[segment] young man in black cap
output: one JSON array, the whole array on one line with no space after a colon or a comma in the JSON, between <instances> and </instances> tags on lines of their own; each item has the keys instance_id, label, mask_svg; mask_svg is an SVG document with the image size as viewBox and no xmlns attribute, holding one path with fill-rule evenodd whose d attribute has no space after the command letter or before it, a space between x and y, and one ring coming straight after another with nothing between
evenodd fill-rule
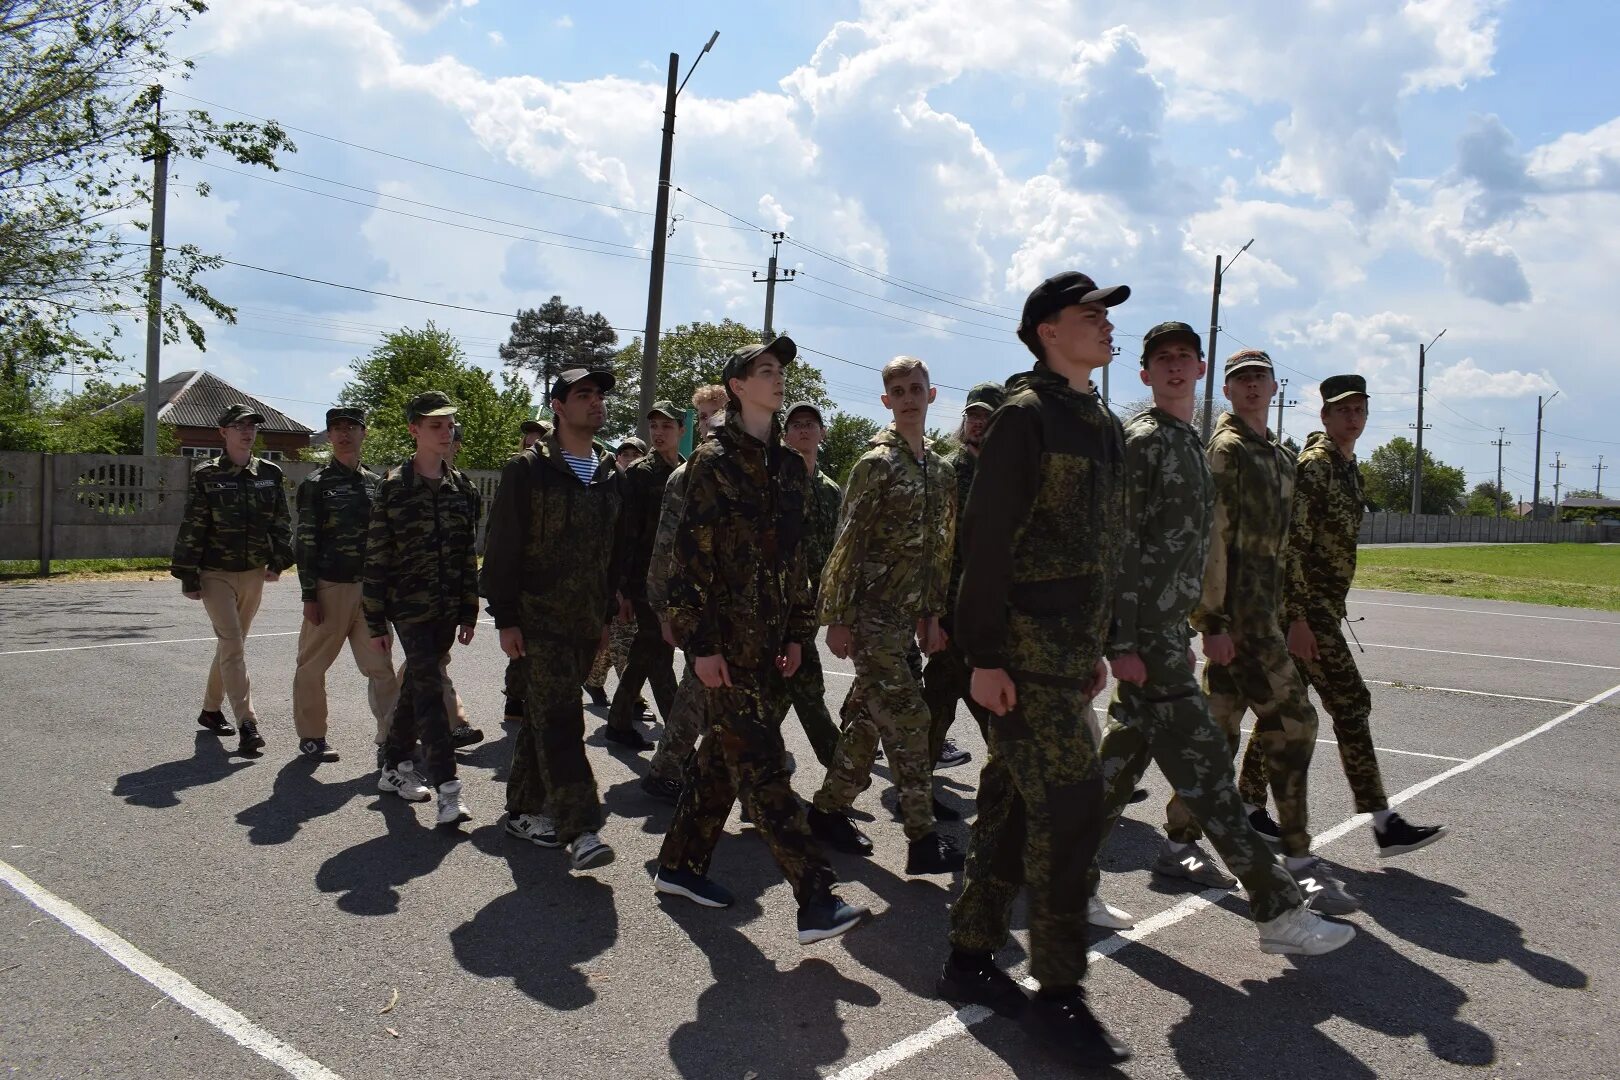
<instances>
[{"instance_id":1,"label":"young man in black cap","mask_svg":"<svg viewBox=\"0 0 1620 1080\"><path fill-rule=\"evenodd\" d=\"M507 790L507 833L546 847L567 845L574 870L586 870L612 861L614 852L597 834L603 820L599 795L584 749L584 715L579 690L594 651L605 638L607 620L617 607L610 579L621 500L621 478L611 458L593 440L607 419L604 398L616 381L610 372L575 368L560 373L551 390L555 427L553 435L506 462L489 517L481 586L506 656L525 659L525 720L516 740Z\"/></svg>"},{"instance_id":2,"label":"young man in black cap","mask_svg":"<svg viewBox=\"0 0 1620 1080\"><path fill-rule=\"evenodd\" d=\"M240 732L238 753L255 756L264 743L257 726L244 654L245 640L261 601L264 583L278 580L281 572L294 564L290 515L279 466L253 455L252 448L264 416L239 403L230 405L217 419L225 452L192 470L185 509L173 550L171 574L180 580L184 597L202 602L218 640L204 691L198 724L224 737L236 733L220 709L228 695Z\"/></svg>"},{"instance_id":3,"label":"young man in black cap","mask_svg":"<svg viewBox=\"0 0 1620 1080\"><path fill-rule=\"evenodd\" d=\"M971 669L971 696L992 715L962 893L951 910L949 956L938 984L941 996L955 1003L975 1002L1010 1016L1029 1009L1038 1028L1078 1065L1116 1064L1130 1055L1090 1013L1081 983L1087 966L1087 873L1101 841L1103 779L1086 717L1108 674L1103 658L1124 534L1124 451L1120 424L1089 388L1091 374L1111 360L1112 328L1107 309L1129 297L1128 286L1100 288L1084 274L1066 272L1045 280L1026 300L1017 334L1037 359L1033 371L1014 376L986 434L963 522L963 572L956 615L957 640ZM992 958L1008 939L1012 905L1020 891L1028 891L1030 973L1041 987L1033 1003Z\"/></svg>"},{"instance_id":4,"label":"young man in black cap","mask_svg":"<svg viewBox=\"0 0 1620 1080\"><path fill-rule=\"evenodd\" d=\"M688 465L685 515L677 536L669 589L669 615L675 637L692 656L694 668L704 687L709 725L688 764L677 808L660 853L654 889L712 907L729 907L734 897L706 876L715 845L738 794L751 806L754 822L792 886L798 903L798 939L802 945L838 936L855 926L867 913L833 894L834 872L810 834L803 809L791 789L778 724L782 679L796 673L805 647L814 647L814 619L799 545L808 475L802 458L782 445L776 416L784 394L784 368L797 354L792 340L780 336L765 344L736 349L723 371L729 406L725 428L696 449Z\"/></svg>"}]
</instances>

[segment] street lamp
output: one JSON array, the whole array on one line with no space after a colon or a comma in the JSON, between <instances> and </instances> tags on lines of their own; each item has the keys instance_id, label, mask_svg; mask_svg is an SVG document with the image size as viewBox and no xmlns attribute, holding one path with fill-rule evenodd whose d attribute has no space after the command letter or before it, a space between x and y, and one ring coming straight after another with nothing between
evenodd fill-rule
<instances>
[{"instance_id":1,"label":"street lamp","mask_svg":"<svg viewBox=\"0 0 1620 1080\"><path fill-rule=\"evenodd\" d=\"M1215 266L1210 330L1208 345L1205 396L1203 415L1204 436L1207 442L1212 435L1212 412L1214 375L1216 359L1216 343L1218 332L1219 303L1224 273L1222 256L1217 255ZM1251 237L1225 265L1226 270L1255 242Z\"/></svg>"}]
</instances>

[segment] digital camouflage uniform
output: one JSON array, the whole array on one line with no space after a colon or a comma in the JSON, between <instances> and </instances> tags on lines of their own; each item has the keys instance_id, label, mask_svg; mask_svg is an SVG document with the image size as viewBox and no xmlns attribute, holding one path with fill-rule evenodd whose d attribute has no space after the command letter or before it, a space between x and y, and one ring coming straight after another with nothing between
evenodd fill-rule
<instances>
[{"instance_id":1,"label":"digital camouflage uniform","mask_svg":"<svg viewBox=\"0 0 1620 1080\"><path fill-rule=\"evenodd\" d=\"M704 728L705 689L693 670L689 655L685 655L684 668L670 713L666 717L649 769L649 776L680 783L688 760ZM666 483L646 583L648 604L656 617L662 620L668 615L668 584L673 565L674 542L684 514L686 489L687 463L674 469Z\"/></svg>"},{"instance_id":2,"label":"digital camouflage uniform","mask_svg":"<svg viewBox=\"0 0 1620 1080\"><path fill-rule=\"evenodd\" d=\"M740 792L800 904L825 901L835 880L832 869L809 832L803 808L791 790L779 725L782 680L775 663L791 642L813 648L815 627L800 544L808 477L802 457L782 445L776 420L765 443L748 433L733 413L720 431L697 448L687 466L685 511L675 538L668 611L677 638L693 659L721 655L728 665L731 687L703 688L708 725L686 769L679 801L659 856L660 866L705 875L723 825Z\"/></svg>"},{"instance_id":3,"label":"digital camouflage uniform","mask_svg":"<svg viewBox=\"0 0 1620 1080\"><path fill-rule=\"evenodd\" d=\"M1244 710L1251 709L1257 714L1252 740L1266 757L1284 854L1294 857L1308 856L1307 775L1317 731L1317 718L1278 623L1295 472L1294 457L1265 433L1257 433L1233 413L1220 417L1207 452L1216 492L1216 504L1201 597L1190 621L1202 634L1231 634L1237 650L1229 665L1206 664L1204 682L1212 713L1235 755ZM1169 808L1167 834L1173 842L1192 842L1202 834L1194 815L1176 799ZM1264 804L1264 792L1243 791L1246 803Z\"/></svg>"},{"instance_id":4,"label":"digital camouflage uniform","mask_svg":"<svg viewBox=\"0 0 1620 1080\"><path fill-rule=\"evenodd\" d=\"M380 733L386 731L399 697L400 678L393 669L390 656L373 648L361 605L361 581L364 571L372 502L383 477L362 463L353 469L334 459L307 475L297 488L296 554L302 601L320 603L322 617L319 625L306 619L301 623L293 688L294 725L300 739L326 737L327 729L326 673L346 642L368 684L368 702Z\"/></svg>"},{"instance_id":5,"label":"digital camouflage uniform","mask_svg":"<svg viewBox=\"0 0 1620 1080\"><path fill-rule=\"evenodd\" d=\"M594 652L584 685L599 688L603 687L609 670L622 677L636 635L637 625L634 620L620 620L616 616L610 620L609 641Z\"/></svg>"},{"instance_id":6,"label":"digital camouflage uniform","mask_svg":"<svg viewBox=\"0 0 1620 1080\"><path fill-rule=\"evenodd\" d=\"M218 711L228 693L237 721L255 721L244 654L245 640L259 605L266 571L278 573L294 565L290 516L280 467L251 455L245 466L237 467L223 454L192 469L182 521L172 550L171 575L179 579L183 592L200 592L218 641L204 690L203 710Z\"/></svg>"},{"instance_id":7,"label":"digital camouflage uniform","mask_svg":"<svg viewBox=\"0 0 1620 1080\"><path fill-rule=\"evenodd\" d=\"M646 455L626 469L622 477L623 507L619 523L618 564L613 572L618 593L631 602L634 611L632 643L614 695L607 722L613 727L629 731L640 717L642 686L649 681L659 713L668 722L677 688L673 668L674 650L663 638L659 621L646 600L646 583L667 480L683 459L672 465L656 452Z\"/></svg>"},{"instance_id":8,"label":"digital camouflage uniform","mask_svg":"<svg viewBox=\"0 0 1620 1080\"><path fill-rule=\"evenodd\" d=\"M919 620L942 613L948 585L956 519L955 478L946 462L925 443L920 461L892 423L870 440L871 448L855 463L846 486L836 540L824 571L817 613L822 624L850 626L855 675L847 706L834 760L813 802L818 811L844 812L871 782L871 769L880 739L898 787L901 816L909 841L933 832L929 715L919 680L906 659Z\"/></svg>"},{"instance_id":9,"label":"digital camouflage uniform","mask_svg":"<svg viewBox=\"0 0 1620 1080\"><path fill-rule=\"evenodd\" d=\"M1124 535L1124 454L1120 423L1093 393L1077 390L1041 362L1032 371L1012 377L1007 399L990 422L962 525L964 566L956 615L957 638L971 667L1005 670L1015 683L1017 704L1007 715L992 717L962 893L951 910L950 941L960 952L988 955L1006 943L1012 905L1020 889L1028 889L1031 973L1045 992L1077 987L1086 969L1087 874L1101 840L1102 775L1085 715L1091 707L1087 693L1107 640Z\"/></svg>"},{"instance_id":10,"label":"digital camouflage uniform","mask_svg":"<svg viewBox=\"0 0 1620 1080\"><path fill-rule=\"evenodd\" d=\"M1189 616L1201 593L1215 493L1200 434L1188 423L1155 407L1138 414L1124 425L1127 474L1126 535L1108 656L1139 655L1147 670L1146 684L1117 683L1099 753L1105 785L1104 836L1109 834L1151 759L1157 763L1190 812L1202 823L1219 854L1247 891L1253 919L1265 922L1302 903L1295 883L1250 825L1236 787L1231 752L1225 736L1212 717L1191 662ZM1094 861L1089 878L1094 894L1099 872Z\"/></svg>"},{"instance_id":11,"label":"digital camouflage uniform","mask_svg":"<svg viewBox=\"0 0 1620 1080\"><path fill-rule=\"evenodd\" d=\"M602 818L598 789L584 750L584 713L579 690L615 602L611 577L623 483L610 454L596 446L597 467L589 485L582 483L564 459L555 433L506 461L488 523L481 586L497 629L521 628L525 663L524 721L516 739L507 789L507 811L511 816L549 814L556 822L558 839L566 844L582 833L598 831Z\"/></svg>"},{"instance_id":12,"label":"digital camouflage uniform","mask_svg":"<svg viewBox=\"0 0 1620 1080\"><path fill-rule=\"evenodd\" d=\"M1315 635L1319 656L1315 661L1294 660L1303 677L1315 688L1333 724L1345 775L1350 784L1358 814L1389 809L1370 731L1371 695L1359 672L1342 630L1347 592L1355 575L1357 538L1365 506L1360 474L1354 458L1345 459L1324 432L1310 434L1298 459L1281 621L1284 629L1295 620L1304 619ZM1267 764L1252 744L1243 761L1242 782L1245 797L1256 804L1264 804Z\"/></svg>"},{"instance_id":13,"label":"digital camouflage uniform","mask_svg":"<svg viewBox=\"0 0 1620 1080\"><path fill-rule=\"evenodd\" d=\"M812 641L804 650L801 666L786 682L786 695L782 702L782 715L775 719L779 726L789 706L793 708L819 762L825 768L830 768L839 739L839 728L832 720L826 705L825 677L819 649ZM813 606L818 602L824 568L831 553L837 529L842 493L838 484L818 469L811 478L810 489L805 506L802 546Z\"/></svg>"},{"instance_id":14,"label":"digital camouflage uniform","mask_svg":"<svg viewBox=\"0 0 1620 1080\"><path fill-rule=\"evenodd\" d=\"M923 677L923 696L930 713L930 762L937 762L950 726L954 722L959 701L965 702L983 737L988 737L989 712L972 700L970 692L970 672L956 639L954 613L958 598L962 568L962 531L959 527L954 543L946 603L940 622L947 635L947 648L928 657ZM977 465L977 455L963 447L958 449L951 461L956 483L958 513L964 513Z\"/></svg>"},{"instance_id":15,"label":"digital camouflage uniform","mask_svg":"<svg viewBox=\"0 0 1620 1080\"><path fill-rule=\"evenodd\" d=\"M405 657L400 696L385 745L384 758L389 769L408 759L419 738L425 755L423 777L435 787L456 777L456 764L449 737L449 717L445 701L443 663L455 641L458 627L476 625L478 607L476 546L481 499L472 481L445 461L438 483L417 475L413 461L391 469L379 485L372 506L362 590L364 614L371 637L386 637L391 623Z\"/></svg>"}]
</instances>

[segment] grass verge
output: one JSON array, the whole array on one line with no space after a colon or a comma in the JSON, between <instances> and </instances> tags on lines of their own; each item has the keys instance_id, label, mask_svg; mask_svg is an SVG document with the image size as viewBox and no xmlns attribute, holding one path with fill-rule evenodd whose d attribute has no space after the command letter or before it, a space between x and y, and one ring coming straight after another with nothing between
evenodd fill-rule
<instances>
[{"instance_id":1,"label":"grass verge","mask_svg":"<svg viewBox=\"0 0 1620 1080\"><path fill-rule=\"evenodd\" d=\"M170 561L165 558L126 558L122 559L76 559L51 561L49 578L41 578L38 573L39 563L35 560L0 560L0 583L22 583L32 581L140 580L156 577L167 577Z\"/></svg>"},{"instance_id":2,"label":"grass verge","mask_svg":"<svg viewBox=\"0 0 1620 1080\"><path fill-rule=\"evenodd\" d=\"M1356 587L1501 600L1557 606L1620 611L1620 547L1585 544L1551 544L1543 545L1486 545L1463 547L1367 547L1359 550Z\"/></svg>"}]
</instances>

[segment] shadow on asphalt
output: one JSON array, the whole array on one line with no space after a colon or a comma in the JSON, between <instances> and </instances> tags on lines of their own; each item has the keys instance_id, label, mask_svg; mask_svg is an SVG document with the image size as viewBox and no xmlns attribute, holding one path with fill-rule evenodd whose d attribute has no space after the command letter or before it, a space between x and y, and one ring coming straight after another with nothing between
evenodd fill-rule
<instances>
[{"instance_id":1,"label":"shadow on asphalt","mask_svg":"<svg viewBox=\"0 0 1620 1080\"><path fill-rule=\"evenodd\" d=\"M433 823L434 807L431 801L412 805L392 795L380 795L369 808L383 816L387 831L333 855L318 868L314 882L321 892L339 894L336 903L339 909L353 915L374 916L395 913L399 908L399 887L433 872L467 835L459 830L439 829Z\"/></svg>"},{"instance_id":2,"label":"shadow on asphalt","mask_svg":"<svg viewBox=\"0 0 1620 1080\"><path fill-rule=\"evenodd\" d=\"M322 782L318 762L299 754L284 764L278 772L269 795L264 801L244 809L236 815L237 822L249 827L248 840L255 845L274 845L288 842L295 837L305 823L340 810L355 797L377 789L373 773L334 782Z\"/></svg>"},{"instance_id":3,"label":"shadow on asphalt","mask_svg":"<svg viewBox=\"0 0 1620 1080\"><path fill-rule=\"evenodd\" d=\"M125 799L129 804L157 809L180 805L179 792L222 780L252 763L252 759L236 758L227 748L221 737L199 729L195 736L195 751L192 756L164 763L120 776L112 789L112 794Z\"/></svg>"}]
</instances>

